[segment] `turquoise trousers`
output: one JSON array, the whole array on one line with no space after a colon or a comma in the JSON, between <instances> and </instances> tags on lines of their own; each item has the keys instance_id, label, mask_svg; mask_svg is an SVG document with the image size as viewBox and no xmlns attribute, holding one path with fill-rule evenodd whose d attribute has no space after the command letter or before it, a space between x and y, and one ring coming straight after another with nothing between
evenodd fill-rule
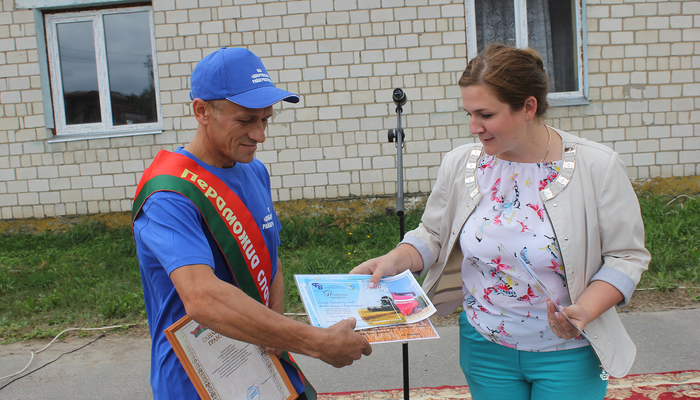
<instances>
[{"instance_id":1,"label":"turquoise trousers","mask_svg":"<svg viewBox=\"0 0 700 400\"><path fill-rule=\"evenodd\" d=\"M566 350L545 352L536 352L520 351L497 344L486 339L469 324L466 314L462 312L459 319L460 331L460 364L466 378L474 400L490 399L532 400L602 400L605 396L608 382L600 377L601 372L599 360L590 346Z\"/></svg>"}]
</instances>

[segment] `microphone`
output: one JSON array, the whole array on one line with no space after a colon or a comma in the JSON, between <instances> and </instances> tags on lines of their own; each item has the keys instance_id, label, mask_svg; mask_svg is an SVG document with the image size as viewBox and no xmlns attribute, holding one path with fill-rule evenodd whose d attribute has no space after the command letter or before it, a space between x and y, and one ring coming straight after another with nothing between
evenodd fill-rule
<instances>
[{"instance_id":1,"label":"microphone","mask_svg":"<svg viewBox=\"0 0 700 400\"><path fill-rule=\"evenodd\" d=\"M404 92L401 88L397 88L395 89L394 89L392 97L394 102L397 106L401 107L406 104L407 100L407 97Z\"/></svg>"},{"instance_id":2,"label":"microphone","mask_svg":"<svg viewBox=\"0 0 700 400\"><path fill-rule=\"evenodd\" d=\"M397 141L397 143L405 138L405 134L401 126L401 121L400 116L402 112L402 106L406 104L407 100L407 97L404 92L401 88L397 88L393 90L392 98L397 107L396 109L398 120L398 127L395 129L389 129L388 136L389 142ZM399 134L401 135L399 138Z\"/></svg>"}]
</instances>

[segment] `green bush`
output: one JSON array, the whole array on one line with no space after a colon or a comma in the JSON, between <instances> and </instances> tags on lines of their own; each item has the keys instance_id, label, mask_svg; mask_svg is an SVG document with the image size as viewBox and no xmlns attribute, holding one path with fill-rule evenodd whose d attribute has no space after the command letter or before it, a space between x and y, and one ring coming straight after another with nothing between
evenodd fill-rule
<instances>
[{"instance_id":1,"label":"green bush","mask_svg":"<svg viewBox=\"0 0 700 400\"><path fill-rule=\"evenodd\" d=\"M93 327L126 323L145 323L145 313L139 269L130 227L108 228L103 223L87 221L65 231L54 233L4 235L0 237L0 328L0 339L4 342L22 339L51 337L67 327ZM400 238L399 217L384 213L368 216L340 216L329 213L324 215L282 217L281 246L279 252L283 267L286 287L286 310L293 312L303 311L293 274L323 274L346 273L365 260L384 254L396 246ZM667 197L643 192L639 196L646 232L646 246L653 255L649 270L643 276L639 287L653 287L665 290L683 286L698 286L700 279L700 198L681 197L673 200ZM419 224L422 209L408 211L405 216L405 230L411 230Z\"/></svg>"}]
</instances>

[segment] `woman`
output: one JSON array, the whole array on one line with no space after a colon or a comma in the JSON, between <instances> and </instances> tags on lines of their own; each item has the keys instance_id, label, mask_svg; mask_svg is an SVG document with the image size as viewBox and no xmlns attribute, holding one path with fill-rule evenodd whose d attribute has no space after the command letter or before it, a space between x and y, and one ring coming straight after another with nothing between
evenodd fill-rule
<instances>
[{"instance_id":1,"label":"woman","mask_svg":"<svg viewBox=\"0 0 700 400\"><path fill-rule=\"evenodd\" d=\"M545 125L542 120L547 108L548 81L541 58L535 51L492 45L469 63L460 80L464 111L468 113L471 133L481 142L462 146L445 155L419 227L408 233L398 247L385 255L365 262L351 272L373 274L370 285L374 286L382 276L393 275L408 269L422 275L427 271L424 287L441 314L448 314L461 304L464 309L460 316L460 362L474 399L501 397L512 399L604 399L608 375L625 376L634 362L635 348L613 308L627 303L651 257L644 247L644 230L638 202L618 154L608 148ZM594 345L580 335L578 328L585 332Z\"/></svg>"}]
</instances>

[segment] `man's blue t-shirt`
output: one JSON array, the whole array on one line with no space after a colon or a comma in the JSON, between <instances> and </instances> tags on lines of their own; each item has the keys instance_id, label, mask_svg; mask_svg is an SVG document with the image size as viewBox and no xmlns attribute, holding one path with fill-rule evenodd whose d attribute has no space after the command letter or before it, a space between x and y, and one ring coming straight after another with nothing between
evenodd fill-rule
<instances>
[{"instance_id":1,"label":"man's blue t-shirt","mask_svg":"<svg viewBox=\"0 0 700 400\"><path fill-rule=\"evenodd\" d=\"M212 267L216 276L225 282L234 283L232 275L218 246L207 227L200 212L192 202L179 193L163 191L152 194L144 204L134 223L134 236L136 243L148 320L152 339L151 362L151 383L155 400L168 399L197 399L198 394L174 352L163 331L186 314L184 306L169 277L170 272L185 265L204 264ZM263 164L255 158L251 163L237 163L231 168L217 168L205 164L180 147L176 152L185 155L226 183L239 197L249 210L263 235L272 263L272 280L277 274L277 250L280 243L279 233L281 226L273 207L269 176ZM299 394L305 389L292 366L282 360L283 365Z\"/></svg>"}]
</instances>

